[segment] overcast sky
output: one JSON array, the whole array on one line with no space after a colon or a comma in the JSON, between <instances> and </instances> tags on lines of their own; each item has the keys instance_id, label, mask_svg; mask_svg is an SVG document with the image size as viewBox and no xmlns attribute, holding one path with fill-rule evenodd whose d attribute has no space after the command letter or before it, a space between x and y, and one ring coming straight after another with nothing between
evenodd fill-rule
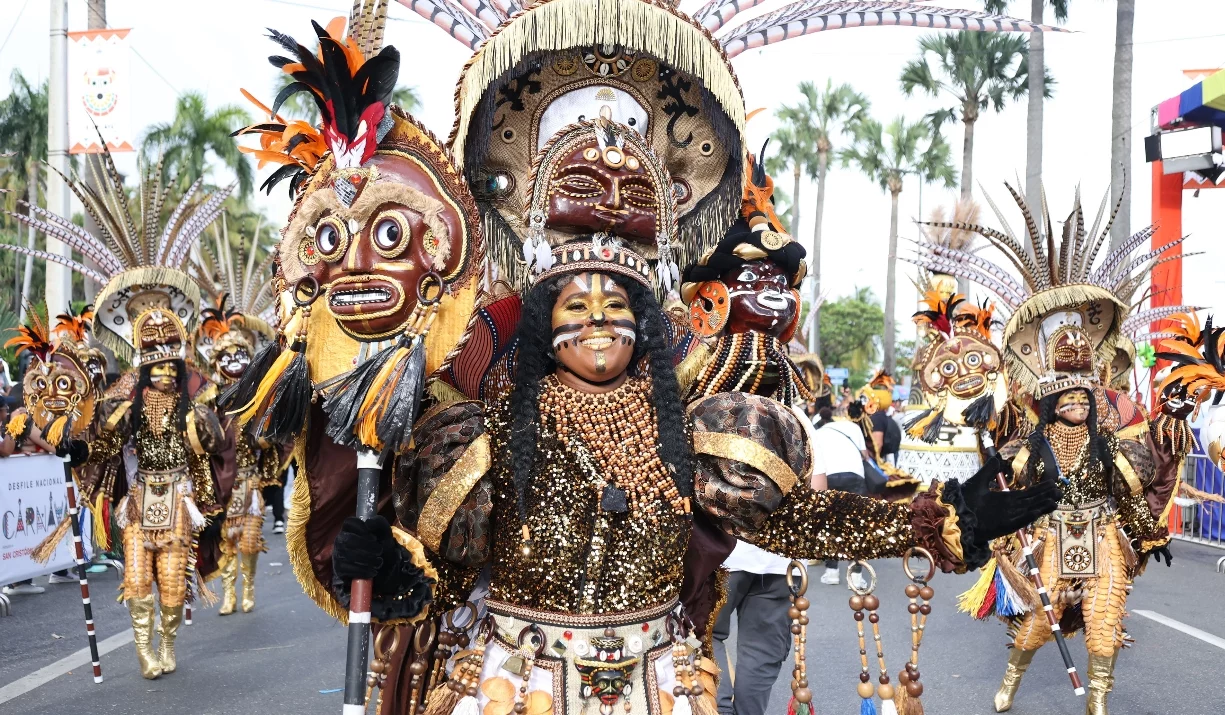
<instances>
[{"instance_id":1,"label":"overcast sky","mask_svg":"<svg viewBox=\"0 0 1225 715\"><path fill-rule=\"evenodd\" d=\"M245 104L239 86L269 100L276 71L265 62L274 49L263 29L270 26L305 41L311 37L310 22L348 13L349 0L212 0L189 2L158 0L110 0L107 11L110 28L133 28L134 132L139 136L146 125L171 119L176 94L189 90L203 91L211 107L229 103ZM1044 176L1052 212L1061 217L1070 209L1075 186L1080 183L1086 204L1094 207L1108 187L1115 4L1107 0L1079 0L1071 3L1070 34L1047 35L1046 62L1058 83L1046 105ZM922 29L874 27L827 32L744 53L733 60L749 108L767 107L750 125L750 144L757 147L774 126L773 109L796 100L796 85L802 80L847 82L871 98L873 115L885 121L901 113L912 120L952 99L905 98L897 80L903 65L914 56ZM1219 32L1221 0L1148 0L1137 3L1133 98L1132 231L1147 225L1151 214L1150 167L1143 162L1143 136L1149 132L1150 108L1193 84L1181 71L1225 65L1225 32ZM830 171L824 227L824 280L836 297L868 285L883 299L889 215L889 199L878 187L850 169ZM453 119L452 88L469 51L401 5L392 2L386 40L402 51L401 83L416 87L424 102L421 119L438 134L447 136ZM1197 198L1185 194L1184 228L1187 250L1208 252L1185 266L1184 300L1210 306L1225 294L1225 246L1220 228L1225 211L1225 191L1205 191ZM1024 173L1026 104L1022 99L999 114L984 114L976 131L974 175L1017 226L1002 182ZM49 3L44 0L1 0L0 13L0 93L6 93L13 68L41 81L49 66ZM929 186L921 191L911 182L901 196L901 236L918 238L912 220L928 215L934 206L955 200L957 192ZM815 186L802 187L802 226L793 234L811 244ZM899 273L898 318L906 321L915 308L908 276L914 272L906 265ZM280 187L272 198L260 200L274 218L287 216L289 206ZM69 0L70 30L86 28L85 0ZM961 126L948 127L955 166L961 167ZM945 7L980 7L972 0L940 0ZM1015 12L1028 13L1029 2L1013 2ZM130 157L120 160L121 171L134 166ZM791 191L790 177L778 177L779 184ZM697 0L684 0L687 9L701 5Z\"/></svg>"}]
</instances>

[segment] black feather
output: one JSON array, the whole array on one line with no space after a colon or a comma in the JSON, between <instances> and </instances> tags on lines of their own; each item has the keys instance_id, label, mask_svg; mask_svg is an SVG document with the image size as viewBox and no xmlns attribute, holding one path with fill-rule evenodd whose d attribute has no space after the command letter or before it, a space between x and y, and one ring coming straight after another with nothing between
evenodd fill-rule
<instances>
[{"instance_id":1,"label":"black feather","mask_svg":"<svg viewBox=\"0 0 1225 715\"><path fill-rule=\"evenodd\" d=\"M411 428L416 419L422 398L425 373L425 351L422 338L418 337L413 342L407 359L407 364L400 377L393 386L386 386L379 389L391 389L392 393L383 418L378 425L376 431L379 441L387 448L399 453L407 451L411 438Z\"/></svg>"},{"instance_id":2,"label":"black feather","mask_svg":"<svg viewBox=\"0 0 1225 715\"><path fill-rule=\"evenodd\" d=\"M922 440L930 444L934 444L939 439L940 433L945 423L945 419L942 412L938 412L924 430L922 436Z\"/></svg>"},{"instance_id":3,"label":"black feather","mask_svg":"<svg viewBox=\"0 0 1225 715\"><path fill-rule=\"evenodd\" d=\"M966 424L976 429L987 429L995 417L994 396L989 393L981 396L975 400L961 413Z\"/></svg>"},{"instance_id":4,"label":"black feather","mask_svg":"<svg viewBox=\"0 0 1225 715\"><path fill-rule=\"evenodd\" d=\"M327 434L339 445L354 447L358 446L355 432L360 415L361 404L370 389L378 373L401 345L400 341L383 350L351 372L341 381L327 398L323 406L328 418Z\"/></svg>"},{"instance_id":5,"label":"black feather","mask_svg":"<svg viewBox=\"0 0 1225 715\"><path fill-rule=\"evenodd\" d=\"M256 436L269 442L283 444L293 441L303 430L311 402L312 390L305 354L305 343L297 340L291 348L296 353L274 388L272 397L264 413L259 420Z\"/></svg>"},{"instance_id":6,"label":"black feather","mask_svg":"<svg viewBox=\"0 0 1225 715\"><path fill-rule=\"evenodd\" d=\"M296 178L300 175L305 179L306 172L302 167L296 164L291 164L280 167L261 184L260 189L270 194L272 189L279 183L288 178ZM296 192L296 184L291 182L290 193L291 199Z\"/></svg>"}]
</instances>

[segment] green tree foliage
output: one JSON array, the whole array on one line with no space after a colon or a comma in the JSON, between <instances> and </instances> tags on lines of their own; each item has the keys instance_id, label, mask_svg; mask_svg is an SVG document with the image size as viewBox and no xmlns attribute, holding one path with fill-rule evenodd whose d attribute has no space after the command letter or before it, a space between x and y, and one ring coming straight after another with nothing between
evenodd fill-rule
<instances>
[{"instance_id":1,"label":"green tree foliage","mask_svg":"<svg viewBox=\"0 0 1225 715\"><path fill-rule=\"evenodd\" d=\"M166 181L173 181L178 192L186 192L197 179L205 176L210 167L210 155L237 178L240 196L251 196L254 184L254 170L248 157L239 151L237 142L230 136L233 131L251 123L251 119L245 110L235 105L226 105L210 111L202 93L191 91L183 94L177 100L174 118L171 122L151 125L146 132L141 146L142 158L151 165L160 157L164 160L163 176ZM229 183L228 179L219 183Z\"/></svg>"},{"instance_id":2,"label":"green tree foliage","mask_svg":"<svg viewBox=\"0 0 1225 715\"><path fill-rule=\"evenodd\" d=\"M845 367L854 372L865 372L877 361L879 354L878 339L884 329L884 314L879 301L870 288L862 287L856 289L854 294L825 302L821 308L821 357L826 367Z\"/></svg>"},{"instance_id":3,"label":"green tree foliage","mask_svg":"<svg viewBox=\"0 0 1225 715\"><path fill-rule=\"evenodd\" d=\"M967 31L923 36L919 41L920 57L905 64L900 79L904 93L910 97L917 89L935 98L945 93L955 99L956 105L929 114L928 119L937 129L945 123L960 119L964 126L961 192L962 199L969 199L972 191L972 166L975 123L985 110L1002 111L1009 101L1025 97L1028 90L1028 67L1029 39L1025 35ZM1043 96L1049 97L1055 80L1047 75Z\"/></svg>"},{"instance_id":4,"label":"green tree foliage","mask_svg":"<svg viewBox=\"0 0 1225 715\"><path fill-rule=\"evenodd\" d=\"M951 164L949 148L931 125L923 121L911 123L900 115L885 126L874 120L861 121L855 128L855 145L839 153L844 166L853 164L869 178L876 181L890 195L891 212L884 314L884 369L892 372L896 369L895 340L896 275L899 198L905 184L905 177L913 176L923 183L941 182L948 187L955 186L956 174Z\"/></svg>"},{"instance_id":5,"label":"green tree foliage","mask_svg":"<svg viewBox=\"0 0 1225 715\"><path fill-rule=\"evenodd\" d=\"M11 93L0 102L0 150L4 155L5 169L2 173L3 188L10 192L4 196L5 210L17 210L17 198L36 205L40 203L40 194L45 182L45 173L40 169L47 156L48 108L48 85L45 81L39 86L32 86L18 69L11 74ZM9 300L0 302L19 315L24 312L23 299L42 291L44 269L31 260L12 251L5 251L0 258L0 294L6 295ZM35 233L31 228L21 232L15 222L5 216L0 226L0 242L22 245L35 245Z\"/></svg>"}]
</instances>

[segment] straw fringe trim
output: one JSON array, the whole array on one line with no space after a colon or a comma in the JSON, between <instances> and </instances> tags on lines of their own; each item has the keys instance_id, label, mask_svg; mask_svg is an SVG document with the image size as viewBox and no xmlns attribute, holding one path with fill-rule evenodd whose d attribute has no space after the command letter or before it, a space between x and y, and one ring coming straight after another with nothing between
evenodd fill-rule
<instances>
[{"instance_id":1,"label":"straw fringe trim","mask_svg":"<svg viewBox=\"0 0 1225 715\"><path fill-rule=\"evenodd\" d=\"M201 298L198 284L187 274L177 269L157 266L146 266L125 271L114 276L96 296L94 305L102 305L115 298L120 291L135 286L166 286L182 291L195 307L195 311L187 319L184 326L189 333L193 332L197 316L196 312L201 308ZM135 349L133 344L112 330L102 320L96 323L103 329L95 330L95 337L119 356L129 361L135 356Z\"/></svg>"},{"instance_id":2,"label":"straw fringe trim","mask_svg":"<svg viewBox=\"0 0 1225 715\"><path fill-rule=\"evenodd\" d=\"M650 53L677 69L696 78L716 98L743 138L745 119L744 103L739 82L723 50L710 34L671 6L639 0L549 0L526 11L500 26L464 66L456 97L456 122L449 141L453 148L466 141L471 117L488 87L532 52L567 50L601 44L621 45L633 51ZM462 151L456 151L457 166L462 170L464 158Z\"/></svg>"},{"instance_id":3,"label":"straw fringe trim","mask_svg":"<svg viewBox=\"0 0 1225 715\"><path fill-rule=\"evenodd\" d=\"M307 596L329 615L336 619L343 625L348 625L348 611L332 594L329 588L318 581L315 577L306 543L306 531L312 511L309 481L305 467L306 461L305 456L306 442L305 437L300 437L295 444L293 457L301 472L294 481L289 518L286 531L286 540L288 555L294 574Z\"/></svg>"}]
</instances>

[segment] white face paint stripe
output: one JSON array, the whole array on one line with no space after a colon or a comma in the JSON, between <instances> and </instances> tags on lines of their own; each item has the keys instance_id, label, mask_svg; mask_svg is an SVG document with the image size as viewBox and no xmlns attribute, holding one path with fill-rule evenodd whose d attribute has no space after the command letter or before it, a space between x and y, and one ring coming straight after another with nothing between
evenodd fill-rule
<instances>
[{"instance_id":1,"label":"white face paint stripe","mask_svg":"<svg viewBox=\"0 0 1225 715\"><path fill-rule=\"evenodd\" d=\"M634 330L618 326L613 326L613 329L616 334L627 339L633 343L636 339L636 335Z\"/></svg>"},{"instance_id":2,"label":"white face paint stripe","mask_svg":"<svg viewBox=\"0 0 1225 715\"><path fill-rule=\"evenodd\" d=\"M557 349L562 343L577 339L581 335L581 331L572 331L559 334L553 340L552 344L554 349Z\"/></svg>"},{"instance_id":3,"label":"white face paint stripe","mask_svg":"<svg viewBox=\"0 0 1225 715\"><path fill-rule=\"evenodd\" d=\"M578 274L573 279L573 283L578 287L580 291L588 293L589 289L584 280L584 274Z\"/></svg>"}]
</instances>

